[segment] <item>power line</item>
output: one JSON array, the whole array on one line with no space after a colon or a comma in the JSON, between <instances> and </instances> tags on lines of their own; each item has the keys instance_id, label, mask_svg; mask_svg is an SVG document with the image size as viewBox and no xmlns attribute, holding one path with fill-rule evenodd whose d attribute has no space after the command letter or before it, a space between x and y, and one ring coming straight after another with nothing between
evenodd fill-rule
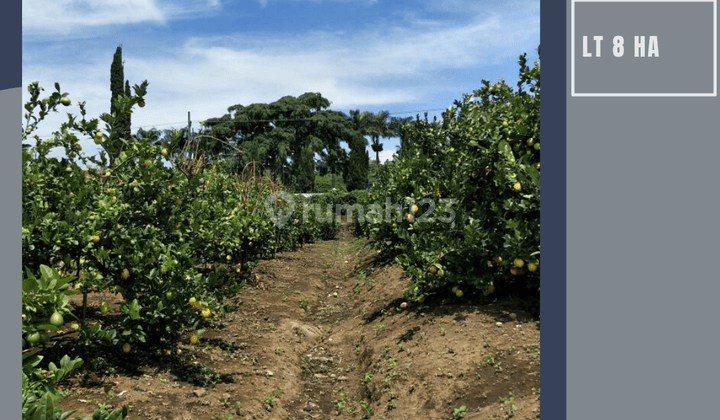
<instances>
[{"instance_id":1,"label":"power line","mask_svg":"<svg viewBox=\"0 0 720 420\"><path fill-rule=\"evenodd\" d=\"M280 120L276 119L254 120L245 120L241 122L247 123L277 122L295 122L312 120L312 117L303 117L305 118L287 119ZM411 114L418 114L428 112L443 111L447 108L440 108L436 109L421 110L407 111L401 111L389 112L387 116L393 116ZM181 125L186 126L189 121L178 121L174 122L168 122L155 124L151 124L135 127L138 129L157 128L156 127L172 125ZM201 123L214 118L219 118L217 117L213 117L203 120L191 120L201 125ZM53 134L43 134L38 137L45 139L53 137Z\"/></svg>"}]
</instances>

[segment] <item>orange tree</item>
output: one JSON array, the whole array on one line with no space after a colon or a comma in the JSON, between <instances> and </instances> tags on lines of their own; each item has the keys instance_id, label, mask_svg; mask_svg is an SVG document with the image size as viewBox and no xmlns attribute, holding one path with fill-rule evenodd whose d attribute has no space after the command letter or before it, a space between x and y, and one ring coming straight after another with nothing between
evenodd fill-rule
<instances>
[{"instance_id":1,"label":"orange tree","mask_svg":"<svg viewBox=\"0 0 720 420\"><path fill-rule=\"evenodd\" d=\"M489 295L499 286L506 290L537 289L539 284L540 136L540 77L539 62L532 67L527 65L526 54L519 57L520 71L517 91L503 82L492 84L483 79L481 88L457 101L443 113L440 121L417 120L402 127L402 147L395 160L381 168L374 186L364 199L365 206L376 205L383 210L374 217L356 221L356 229L397 254L396 260L413 275L406 288L406 297L420 301L430 290L450 287L459 297L471 291Z\"/></svg>"},{"instance_id":2,"label":"orange tree","mask_svg":"<svg viewBox=\"0 0 720 420\"><path fill-rule=\"evenodd\" d=\"M68 120L52 138L44 140L36 136L34 146L27 143L38 122L68 100L56 83L57 92L40 100L41 88L35 83L30 86L31 99L25 106L27 111L23 137L23 262L29 273L37 273L43 265L51 265L76 276L73 287L86 297L88 292L109 287L121 293L126 302L120 306L124 314L119 324L82 328L82 338L89 344L101 337L114 345L150 339L159 344L172 346L184 329L196 327L202 320L201 309L220 310L219 299L226 293L233 293L241 287L241 276L235 275L250 261L272 254L280 243L286 249L299 241L286 236L300 234L295 230L279 231L261 205L274 187L257 180L240 179L214 167L189 169L182 152L168 152L173 143L154 145L147 139L128 141L120 139L123 148L110 158L105 145L116 119L143 101L147 82L134 86L135 95L116 98L116 114L102 114L99 119L86 120L84 104L80 103L82 119L69 115ZM31 317L46 319L50 308L38 311L30 299L23 309L28 325L25 335L36 332ZM98 157L84 155L79 145L81 136L88 136L103 148ZM52 157L50 153L58 147L65 157ZM99 129L100 121L105 122L105 131ZM196 304L188 304L192 297Z\"/></svg>"},{"instance_id":3,"label":"orange tree","mask_svg":"<svg viewBox=\"0 0 720 420\"><path fill-rule=\"evenodd\" d=\"M208 311L219 312L221 298L242 288L242 270L259 258L326 236L334 222L312 219L284 226L275 225L263 206L270 194L281 188L267 180L231 176L216 165L205 168L197 162L189 162L182 150L171 150L177 141L156 145L147 139L119 139L120 149L106 148L107 139L118 137L111 131L120 116L130 113L134 105L143 105L147 82L134 86L134 95L124 95L115 99L116 114L102 114L99 119L86 119L85 103L79 103L81 118L68 114L68 120L47 140L33 134L38 124L51 112L72 103L56 82L56 91L41 99L42 88L37 82L27 86L31 98L25 105L25 122L23 126L22 174L23 336L23 418L63 418L68 416L52 406L58 397L53 386L83 362L79 357L61 359L59 367L51 362L41 367L40 347L53 344L49 332L59 330L69 319L80 320L80 341L87 345L127 346L133 342L147 342L164 347L173 347L184 330L198 328ZM123 294L122 315L116 323L103 322L91 326L84 323L88 292L109 288ZM79 143L82 137L91 137L102 149L97 157L85 155ZM74 314L69 295L83 293L82 314ZM94 418L122 419L128 412L121 408L112 413L96 412Z\"/></svg>"},{"instance_id":4,"label":"orange tree","mask_svg":"<svg viewBox=\"0 0 720 420\"><path fill-rule=\"evenodd\" d=\"M73 412L64 412L54 405L61 397L54 386L83 363L82 358L65 356L55 364L51 362L41 365L43 358L39 346L45 347L51 340L49 332L58 331L68 319L75 318L68 297L75 292L69 289L70 282L77 280L78 276L66 275L72 259L80 260L89 243L94 242L96 218L90 217L94 203L86 198L93 195L95 187L69 159L75 159L81 150L77 137L66 131L74 122L70 120L51 140L43 141L35 135L35 148L26 142L39 123L49 113L57 110L60 105L68 106L72 103L67 93L62 93L57 83L55 92L43 99L39 98L42 89L36 82L27 87L32 99L24 106L26 123L23 127L22 174L23 183L22 222L22 249L24 267L22 285L22 413L23 419L65 419ZM100 408L93 413L93 420L121 419L127 416L127 407L122 407L110 413ZM102 331L88 328L88 334L111 341L115 339L115 331ZM55 148L63 148L67 159L48 158L48 154ZM51 264L61 268L61 273L46 264Z\"/></svg>"}]
</instances>

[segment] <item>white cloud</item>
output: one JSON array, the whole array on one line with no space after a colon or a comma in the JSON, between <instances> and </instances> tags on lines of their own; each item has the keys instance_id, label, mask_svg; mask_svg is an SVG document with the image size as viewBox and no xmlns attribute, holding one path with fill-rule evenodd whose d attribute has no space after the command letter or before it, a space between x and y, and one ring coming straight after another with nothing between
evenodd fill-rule
<instances>
[{"instance_id":1,"label":"white cloud","mask_svg":"<svg viewBox=\"0 0 720 420\"><path fill-rule=\"evenodd\" d=\"M142 23L164 25L170 20L197 17L199 13L211 12L221 8L221 0L103 0L99 1L83 0L22 0L22 26L23 36L39 36L46 37L69 36L90 37L98 33L109 33L109 28Z\"/></svg>"},{"instance_id":2,"label":"white cloud","mask_svg":"<svg viewBox=\"0 0 720 420\"><path fill-rule=\"evenodd\" d=\"M132 118L133 128L146 127L169 128L165 123L182 126L190 110L195 121L223 115L231 105L274 101L285 95L296 96L306 92L319 92L332 101L334 110L374 107L391 108L410 103L427 103L452 91L455 98L462 93L436 77L439 72L455 69L466 70L513 60L518 54L534 49L539 38L539 14L536 1L521 7L503 7L502 12L483 11L460 22L410 20L407 26L370 28L350 35L330 32L315 32L298 35L262 36L232 35L178 40L178 48L157 46L139 54L128 46L124 47L125 77L134 85L147 78L149 83L146 107L135 111ZM110 101L109 70L112 51L97 55L90 54L73 64L46 64L57 60L48 57L41 63L36 62L37 53L23 67L23 86L37 79L48 91L57 80L75 101L87 100L89 118L108 111ZM162 21L173 13L163 13L158 1L132 0L126 1L108 0L86 14L104 16L110 13L109 5L118 5L112 20L129 22L141 18ZM40 126L39 134L48 134L65 119L64 114L53 116ZM186 8L200 3L220 7L219 1L198 1L181 3ZM79 21L79 17L55 10L60 19ZM55 0L44 0L43 4L50 2L85 4L90 3ZM390 158L393 152L384 150L382 159ZM37 1L24 0L23 9L27 3L37 5ZM66 109L77 114L77 106ZM486 75L477 74L476 83Z\"/></svg>"},{"instance_id":3,"label":"white cloud","mask_svg":"<svg viewBox=\"0 0 720 420\"><path fill-rule=\"evenodd\" d=\"M151 22L162 24L167 20L165 14L154 0L106 0L100 1L78 0L22 0L22 19L23 35L40 33L66 35L72 32L94 27Z\"/></svg>"},{"instance_id":4,"label":"white cloud","mask_svg":"<svg viewBox=\"0 0 720 420\"><path fill-rule=\"evenodd\" d=\"M395 155L396 151L392 150L384 150L379 153L380 162L383 163L393 160L393 159ZM371 154L371 159L374 159L374 152L372 156Z\"/></svg>"},{"instance_id":5,"label":"white cloud","mask_svg":"<svg viewBox=\"0 0 720 420\"><path fill-rule=\"evenodd\" d=\"M303 2L310 3L322 3L323 1L330 2L342 2L353 3L357 2L362 3L367 3L370 5L376 4L380 0L284 0L287 1ZM267 6L271 0L257 0L259 4L263 7ZM278 0L274 0L272 1L279 2Z\"/></svg>"}]
</instances>

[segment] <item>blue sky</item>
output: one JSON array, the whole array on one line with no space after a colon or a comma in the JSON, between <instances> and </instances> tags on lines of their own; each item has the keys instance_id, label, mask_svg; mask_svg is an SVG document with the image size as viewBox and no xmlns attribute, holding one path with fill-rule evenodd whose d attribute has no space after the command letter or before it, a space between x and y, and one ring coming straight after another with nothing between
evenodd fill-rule
<instances>
[{"instance_id":1,"label":"blue sky","mask_svg":"<svg viewBox=\"0 0 720 420\"><path fill-rule=\"evenodd\" d=\"M234 104L270 103L286 95L298 96L306 92L319 92L333 103L329 108L346 112L353 109L374 111L387 110L398 116L413 116L426 110L432 119L464 94L480 87L480 80L517 82L517 56L526 52L530 61L537 59L536 49L540 42L540 0L482 1L446 0L442 1L322 0L102 0L23 0L22 61L23 87L36 80L50 93L58 81L63 91L69 92L74 104L40 125L37 134L50 135L66 119L65 111L80 114L76 102L86 100L89 118L109 110L110 97L109 82L110 67L116 47L122 43L125 77L132 85L148 79L147 106L133 110L133 133L138 127L162 129L187 125L188 110L195 129L202 120L223 115ZM386 139L381 161L390 158L398 143L396 139ZM89 137L81 141L85 153L93 154L98 149Z\"/></svg>"}]
</instances>

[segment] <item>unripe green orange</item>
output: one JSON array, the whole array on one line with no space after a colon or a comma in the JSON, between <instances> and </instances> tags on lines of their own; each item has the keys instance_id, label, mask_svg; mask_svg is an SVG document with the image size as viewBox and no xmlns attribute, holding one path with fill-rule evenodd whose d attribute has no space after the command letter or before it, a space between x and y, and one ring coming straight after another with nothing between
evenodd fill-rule
<instances>
[{"instance_id":1,"label":"unripe green orange","mask_svg":"<svg viewBox=\"0 0 720 420\"><path fill-rule=\"evenodd\" d=\"M56 311L51 315L50 320L50 324L55 325L53 326L59 327L63 325L64 323L63 315Z\"/></svg>"}]
</instances>

